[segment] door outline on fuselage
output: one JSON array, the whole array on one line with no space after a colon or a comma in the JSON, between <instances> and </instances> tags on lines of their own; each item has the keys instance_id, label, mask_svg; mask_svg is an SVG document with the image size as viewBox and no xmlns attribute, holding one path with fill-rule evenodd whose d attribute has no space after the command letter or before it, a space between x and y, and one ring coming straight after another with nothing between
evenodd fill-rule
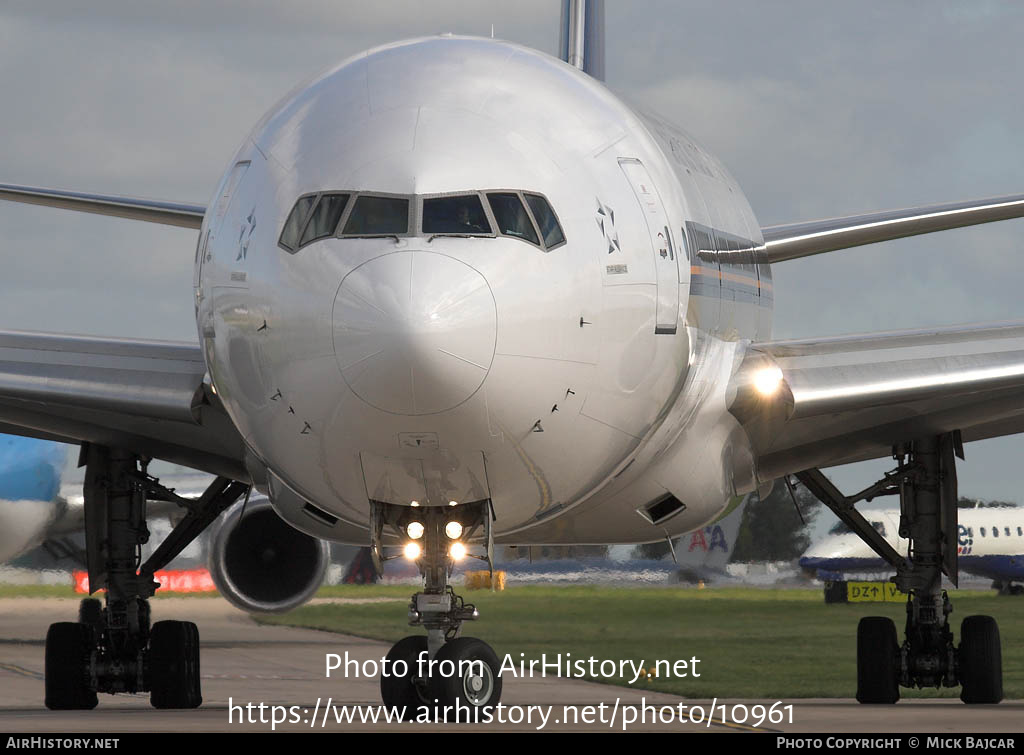
<instances>
[{"instance_id":1,"label":"door outline on fuselage","mask_svg":"<svg viewBox=\"0 0 1024 755\"><path fill-rule=\"evenodd\" d=\"M679 315L679 276L678 261L667 211L658 191L646 168L638 158L619 158L618 162L633 192L645 221L654 259L656 291L656 311L655 334L676 334Z\"/></svg>"}]
</instances>

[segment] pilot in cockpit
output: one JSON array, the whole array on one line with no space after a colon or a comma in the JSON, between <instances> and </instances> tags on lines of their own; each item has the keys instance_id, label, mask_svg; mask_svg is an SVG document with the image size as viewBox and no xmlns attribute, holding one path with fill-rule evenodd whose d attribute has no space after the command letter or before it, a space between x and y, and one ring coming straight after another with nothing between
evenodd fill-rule
<instances>
[{"instance_id":1,"label":"pilot in cockpit","mask_svg":"<svg viewBox=\"0 0 1024 755\"><path fill-rule=\"evenodd\" d=\"M478 223L473 221L470 214L470 208L466 203L462 203L457 206L456 213L456 225L459 230L458 232L469 234L488 233L489 229L485 228Z\"/></svg>"}]
</instances>

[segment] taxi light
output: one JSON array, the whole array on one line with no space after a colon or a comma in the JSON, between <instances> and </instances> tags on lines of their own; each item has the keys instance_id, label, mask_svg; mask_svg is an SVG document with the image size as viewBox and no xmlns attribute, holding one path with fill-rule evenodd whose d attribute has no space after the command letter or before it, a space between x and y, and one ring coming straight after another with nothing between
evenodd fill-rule
<instances>
[{"instance_id":1,"label":"taxi light","mask_svg":"<svg viewBox=\"0 0 1024 755\"><path fill-rule=\"evenodd\" d=\"M423 524L417 521L412 521L407 525L406 530L409 537L414 540L417 540L423 537L425 529Z\"/></svg>"},{"instance_id":2,"label":"taxi light","mask_svg":"<svg viewBox=\"0 0 1024 755\"><path fill-rule=\"evenodd\" d=\"M467 553L465 545L460 542L456 542L452 544L449 552L451 557L455 561L459 561L465 557Z\"/></svg>"},{"instance_id":3,"label":"taxi light","mask_svg":"<svg viewBox=\"0 0 1024 755\"><path fill-rule=\"evenodd\" d=\"M770 366L762 369L755 373L753 380L754 386L758 393L765 397L772 397L777 393L783 381L783 374L781 369L776 366Z\"/></svg>"},{"instance_id":4,"label":"taxi light","mask_svg":"<svg viewBox=\"0 0 1024 755\"><path fill-rule=\"evenodd\" d=\"M411 561L415 561L420 557L421 551L420 546L414 542L408 542L403 549L404 556Z\"/></svg>"},{"instance_id":5,"label":"taxi light","mask_svg":"<svg viewBox=\"0 0 1024 755\"><path fill-rule=\"evenodd\" d=\"M445 531L446 534L449 539L456 540L461 537L463 530L462 525L457 521L451 521L446 524Z\"/></svg>"}]
</instances>

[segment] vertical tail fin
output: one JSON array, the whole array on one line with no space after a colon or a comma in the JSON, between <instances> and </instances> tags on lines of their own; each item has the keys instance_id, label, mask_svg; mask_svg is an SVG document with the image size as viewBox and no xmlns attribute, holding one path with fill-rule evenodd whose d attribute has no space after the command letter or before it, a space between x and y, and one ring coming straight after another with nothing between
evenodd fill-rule
<instances>
[{"instance_id":1,"label":"vertical tail fin","mask_svg":"<svg viewBox=\"0 0 1024 755\"><path fill-rule=\"evenodd\" d=\"M719 574L724 574L733 554L743 514L750 497L748 494L724 517L702 528L683 535L677 540L675 549L681 573L687 574L692 579L703 579Z\"/></svg>"},{"instance_id":2,"label":"vertical tail fin","mask_svg":"<svg viewBox=\"0 0 1024 755\"><path fill-rule=\"evenodd\" d=\"M563 0L561 19L560 58L602 82L605 78L605 9L604 0Z\"/></svg>"}]
</instances>

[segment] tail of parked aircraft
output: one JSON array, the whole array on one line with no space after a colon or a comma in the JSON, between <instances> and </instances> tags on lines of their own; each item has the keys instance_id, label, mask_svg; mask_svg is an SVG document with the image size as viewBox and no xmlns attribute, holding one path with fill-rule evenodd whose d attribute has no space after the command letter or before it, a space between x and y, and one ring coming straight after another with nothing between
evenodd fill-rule
<instances>
[{"instance_id":1,"label":"tail of parked aircraft","mask_svg":"<svg viewBox=\"0 0 1024 755\"><path fill-rule=\"evenodd\" d=\"M747 495L729 514L715 522L683 535L675 541L674 546L681 578L692 581L709 580L725 575L727 565L732 557L744 511L751 496Z\"/></svg>"}]
</instances>

